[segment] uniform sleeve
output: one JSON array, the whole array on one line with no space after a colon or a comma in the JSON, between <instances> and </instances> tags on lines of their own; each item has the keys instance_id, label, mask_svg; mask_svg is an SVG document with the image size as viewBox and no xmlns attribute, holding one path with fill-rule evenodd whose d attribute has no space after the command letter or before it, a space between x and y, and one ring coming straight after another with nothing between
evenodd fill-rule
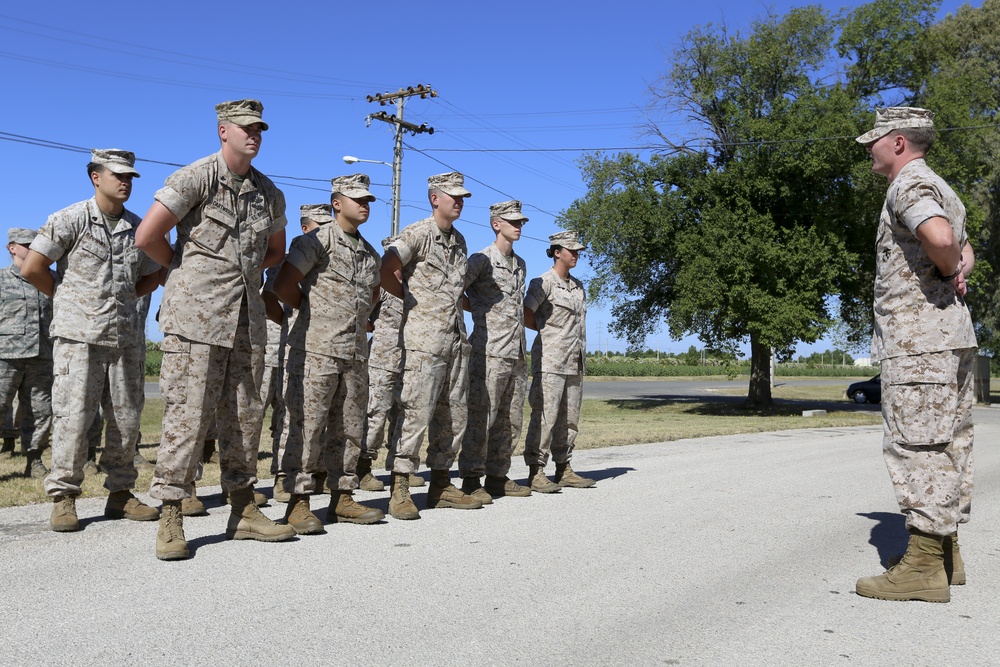
<instances>
[{"instance_id":1,"label":"uniform sleeve","mask_svg":"<svg viewBox=\"0 0 1000 667\"><path fill-rule=\"evenodd\" d=\"M29 247L40 254L53 261L60 259L64 253L72 248L79 235L79 229L65 216L55 213L49 217Z\"/></svg>"},{"instance_id":2,"label":"uniform sleeve","mask_svg":"<svg viewBox=\"0 0 1000 667\"><path fill-rule=\"evenodd\" d=\"M207 197L207 179L201 177L202 173L189 167L185 167L175 172L167 178L164 186L154 194L154 199L162 204L179 220L183 219L188 213Z\"/></svg>"},{"instance_id":3,"label":"uniform sleeve","mask_svg":"<svg viewBox=\"0 0 1000 667\"><path fill-rule=\"evenodd\" d=\"M310 234L299 236L292 241L289 251L284 261L300 271L303 276L307 275L317 263L322 250L321 245L316 237L315 232Z\"/></svg>"},{"instance_id":4,"label":"uniform sleeve","mask_svg":"<svg viewBox=\"0 0 1000 667\"><path fill-rule=\"evenodd\" d=\"M282 230L287 226L286 209L286 204L283 192L279 189L275 187L275 195L271 201L271 211L272 223L270 231L272 234Z\"/></svg>"},{"instance_id":5,"label":"uniform sleeve","mask_svg":"<svg viewBox=\"0 0 1000 667\"><path fill-rule=\"evenodd\" d=\"M484 267L489 261L485 254L481 253L475 253L468 257L465 287L467 289L478 280L482 273Z\"/></svg>"},{"instance_id":6,"label":"uniform sleeve","mask_svg":"<svg viewBox=\"0 0 1000 667\"><path fill-rule=\"evenodd\" d=\"M915 234L918 227L929 219L936 217L948 218L943 206L943 197L939 189L932 183L924 181L914 181L903 186L896 193L894 209L897 217L909 230Z\"/></svg>"},{"instance_id":7,"label":"uniform sleeve","mask_svg":"<svg viewBox=\"0 0 1000 667\"><path fill-rule=\"evenodd\" d=\"M141 260L138 269L139 276L147 276L160 270L160 265L153 260L144 252L140 251L141 255Z\"/></svg>"},{"instance_id":8,"label":"uniform sleeve","mask_svg":"<svg viewBox=\"0 0 1000 667\"><path fill-rule=\"evenodd\" d=\"M410 225L403 229L399 237L388 247L396 253L400 260L402 266L406 266L415 260L420 260L420 250L423 245L423 235L421 232L424 226L418 223Z\"/></svg>"},{"instance_id":9,"label":"uniform sleeve","mask_svg":"<svg viewBox=\"0 0 1000 667\"><path fill-rule=\"evenodd\" d=\"M533 311L537 311L538 307L543 303L548 300L548 295L543 284L543 279L540 277L532 280L529 285L524 302L524 306Z\"/></svg>"}]
</instances>

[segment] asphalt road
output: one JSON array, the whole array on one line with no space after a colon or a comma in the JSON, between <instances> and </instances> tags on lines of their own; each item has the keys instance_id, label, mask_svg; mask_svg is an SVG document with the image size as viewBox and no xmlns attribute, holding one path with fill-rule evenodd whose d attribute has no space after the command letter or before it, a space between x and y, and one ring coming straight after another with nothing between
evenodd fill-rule
<instances>
[{"instance_id":1,"label":"asphalt road","mask_svg":"<svg viewBox=\"0 0 1000 667\"><path fill-rule=\"evenodd\" d=\"M332 525L326 534L279 544L227 541L222 537L228 510L219 506L218 489L203 489L212 515L186 520L186 531L195 553L190 561L167 563L154 559L155 525L102 519L102 499L82 499L78 505L86 528L77 534L56 534L47 530L48 505L0 509L0 559L7 565L0 589L0 665L296 664L419 665L463 664L484 665L991 665L998 654L995 593L1000 583L1000 449L993 446L1000 434L992 409L977 409L976 496L973 521L961 532L969 585L954 588L950 604L898 603L863 599L852 593L856 578L878 573L890 555L904 549L905 534L881 457L879 427L821 429L697 439L577 452L574 466L600 479L594 489L505 499L478 511L426 510L415 523L391 520L375 526ZM388 493L359 493L359 498L386 509ZM263 510L276 519L284 510L280 505ZM527 471L517 462L511 475L523 478ZM415 500L422 509L426 493L417 489Z\"/></svg>"}]
</instances>

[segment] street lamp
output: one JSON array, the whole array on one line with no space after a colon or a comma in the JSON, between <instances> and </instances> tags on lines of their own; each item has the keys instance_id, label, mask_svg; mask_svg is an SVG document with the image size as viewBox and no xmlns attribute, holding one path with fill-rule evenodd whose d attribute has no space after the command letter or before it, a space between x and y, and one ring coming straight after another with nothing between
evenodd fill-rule
<instances>
[{"instance_id":1,"label":"street lamp","mask_svg":"<svg viewBox=\"0 0 1000 667\"><path fill-rule=\"evenodd\" d=\"M378 160L363 159L353 156L347 155L342 158L346 164L365 163L382 164L393 168L392 194L392 207L391 236L397 235L399 231L400 205L400 195L399 191L400 171L396 165L386 162Z\"/></svg>"}]
</instances>

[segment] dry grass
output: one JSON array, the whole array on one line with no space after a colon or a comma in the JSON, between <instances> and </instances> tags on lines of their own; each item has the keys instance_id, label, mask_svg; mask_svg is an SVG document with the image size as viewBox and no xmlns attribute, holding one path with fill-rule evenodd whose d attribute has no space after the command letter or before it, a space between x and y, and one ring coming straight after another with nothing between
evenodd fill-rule
<instances>
[{"instance_id":1,"label":"dry grass","mask_svg":"<svg viewBox=\"0 0 1000 667\"><path fill-rule=\"evenodd\" d=\"M743 407L738 397L746 392L740 386L718 391L720 398L715 400L669 401L639 400L584 400L577 448L584 449L690 438L789 429L880 424L878 408L855 406L842 398L843 388L838 385L824 386L778 387L773 391L780 404L768 410L750 410ZM41 481L23 478L24 458L18 455L9 461L0 461L0 508L46 501ZM147 460L154 461L160 436L163 407L162 399L149 398L140 422L143 436L140 452ZM271 478L270 436L266 429L270 416L265 417L257 476L262 480ZM84 496L106 496L103 474L85 478L83 485ZM199 486L218 486L220 474L218 465L207 464ZM139 474L135 489L143 493L148 489L153 471L143 470ZM826 417L806 418L801 416L802 410L819 407L829 409ZM516 454L523 452L524 427ZM380 470L384 461L384 452L374 468ZM50 462L50 451L42 457L47 466Z\"/></svg>"}]
</instances>

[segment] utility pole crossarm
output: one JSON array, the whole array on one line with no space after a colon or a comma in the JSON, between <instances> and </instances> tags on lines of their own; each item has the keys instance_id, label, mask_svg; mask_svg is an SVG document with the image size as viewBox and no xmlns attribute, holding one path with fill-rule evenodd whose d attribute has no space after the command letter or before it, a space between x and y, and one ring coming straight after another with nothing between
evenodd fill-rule
<instances>
[{"instance_id":1,"label":"utility pole crossarm","mask_svg":"<svg viewBox=\"0 0 1000 667\"><path fill-rule=\"evenodd\" d=\"M417 125L403 120L403 109L406 98L418 96L422 99L437 97L437 91L433 90L429 84L419 84L388 93L378 93L366 96L367 103L378 102L382 107L390 103L395 103L396 109L396 115L391 115L384 111L371 114L366 118L369 124L372 119L392 124L395 129L395 140L393 164L393 182L392 186L393 198L393 214L391 228L391 235L396 236L399 231L401 174L403 149L402 142L403 132L407 131L414 135L424 133L433 134L434 129L425 124Z\"/></svg>"}]
</instances>

